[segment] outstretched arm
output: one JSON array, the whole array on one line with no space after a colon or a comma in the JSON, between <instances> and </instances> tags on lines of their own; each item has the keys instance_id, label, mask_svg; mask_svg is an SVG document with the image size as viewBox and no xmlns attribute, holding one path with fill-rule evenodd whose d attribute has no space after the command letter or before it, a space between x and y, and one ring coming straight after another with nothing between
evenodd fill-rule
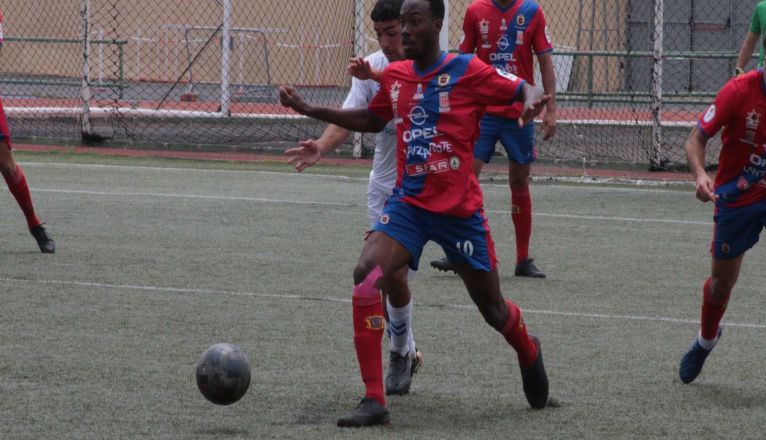
<instances>
[{"instance_id":1,"label":"outstretched arm","mask_svg":"<svg viewBox=\"0 0 766 440\"><path fill-rule=\"evenodd\" d=\"M292 148L285 151L285 154L291 158L287 162L295 165L295 169L300 172L317 163L323 156L332 151L342 144L349 138L351 131L345 129L336 125L330 124L325 130L320 138L316 140L311 139L300 142L298 147Z\"/></svg>"},{"instance_id":2,"label":"outstretched arm","mask_svg":"<svg viewBox=\"0 0 766 440\"><path fill-rule=\"evenodd\" d=\"M291 108L300 114L304 115L336 125L351 131L366 132L381 132L385 127L387 122L371 114L366 108L350 109L343 110L324 107L316 107L305 103L295 88L288 86L283 86L279 88L280 101L283 106Z\"/></svg>"},{"instance_id":3,"label":"outstretched arm","mask_svg":"<svg viewBox=\"0 0 766 440\"><path fill-rule=\"evenodd\" d=\"M696 198L702 202L715 201L717 197L714 192L714 182L707 173L705 169L705 148L708 140L696 125L689 135L686 141L685 148L687 157L688 165L694 177L696 186Z\"/></svg>"}]
</instances>

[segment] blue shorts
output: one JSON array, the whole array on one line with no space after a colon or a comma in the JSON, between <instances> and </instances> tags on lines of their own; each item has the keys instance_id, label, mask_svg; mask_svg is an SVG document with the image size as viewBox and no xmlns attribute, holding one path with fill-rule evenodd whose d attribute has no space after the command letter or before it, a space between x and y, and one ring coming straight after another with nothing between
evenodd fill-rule
<instances>
[{"instance_id":1,"label":"blue shorts","mask_svg":"<svg viewBox=\"0 0 766 440\"><path fill-rule=\"evenodd\" d=\"M535 135L533 122L529 122L520 128L517 120L509 119L485 114L480 121L480 130L478 139L474 148L474 158L489 164L494 152L498 140L506 150L509 160L521 164L528 164L535 161L536 155L534 144Z\"/></svg>"},{"instance_id":2,"label":"blue shorts","mask_svg":"<svg viewBox=\"0 0 766 440\"><path fill-rule=\"evenodd\" d=\"M739 257L758 242L761 231L766 225L766 200L762 200L751 205L734 208L729 208L722 206L716 206L714 221L714 234L711 246L711 253L714 259L733 259Z\"/></svg>"},{"instance_id":3,"label":"blue shorts","mask_svg":"<svg viewBox=\"0 0 766 440\"><path fill-rule=\"evenodd\" d=\"M465 219L432 213L395 199L389 199L381 217L377 224L373 227L373 231L384 233L398 242L410 252L411 258L409 265L413 270L417 270L423 247L429 240L441 245L450 262L468 264L471 268L488 272L496 269L497 261L493 242L487 220L482 209Z\"/></svg>"}]
</instances>

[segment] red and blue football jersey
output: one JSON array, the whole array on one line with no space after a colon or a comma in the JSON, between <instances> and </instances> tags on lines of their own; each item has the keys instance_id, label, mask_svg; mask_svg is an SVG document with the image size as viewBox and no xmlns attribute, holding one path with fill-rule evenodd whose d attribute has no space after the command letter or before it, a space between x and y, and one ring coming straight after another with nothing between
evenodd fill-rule
<instances>
[{"instance_id":1,"label":"red and blue football jersey","mask_svg":"<svg viewBox=\"0 0 766 440\"><path fill-rule=\"evenodd\" d=\"M464 218L469 217L482 207L482 195L478 181L472 172L473 146L478 134L479 121L487 105L510 104L520 92L524 81L513 75L488 66L473 55L457 55L443 53L436 66L422 73L411 60L391 63L383 72L380 89L368 106L369 112L385 121L395 120L397 132L397 181L393 196L415 206L434 213Z\"/></svg>"},{"instance_id":2,"label":"red and blue football jersey","mask_svg":"<svg viewBox=\"0 0 766 440\"><path fill-rule=\"evenodd\" d=\"M763 69L758 69L731 79L720 91L714 102L702 115L697 126L705 136L712 137L722 128L722 147L719 157L719 164L715 182L715 191L721 201L728 207L735 207L749 205L766 198L766 120L761 120L766 114L766 86L764 86Z\"/></svg>"},{"instance_id":3,"label":"red and blue football jersey","mask_svg":"<svg viewBox=\"0 0 766 440\"><path fill-rule=\"evenodd\" d=\"M474 53L486 63L520 77L533 85L534 80L533 53L538 55L552 51L553 47L547 32L546 21L542 10L536 2L529 0L516 0L506 8L503 8L493 0L474 0L467 9L463 23L463 36L458 50L463 53ZM518 118L523 108L520 103L512 106L488 107L486 113L510 119Z\"/></svg>"}]
</instances>

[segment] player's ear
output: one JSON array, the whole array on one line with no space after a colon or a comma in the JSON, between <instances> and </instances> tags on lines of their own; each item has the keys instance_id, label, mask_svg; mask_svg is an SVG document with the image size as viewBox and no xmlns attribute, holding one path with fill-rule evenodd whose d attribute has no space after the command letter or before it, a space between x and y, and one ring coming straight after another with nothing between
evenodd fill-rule
<instances>
[{"instance_id":1,"label":"player's ear","mask_svg":"<svg viewBox=\"0 0 766 440\"><path fill-rule=\"evenodd\" d=\"M434 22L434 26L440 33L443 25L443 19L437 19Z\"/></svg>"}]
</instances>

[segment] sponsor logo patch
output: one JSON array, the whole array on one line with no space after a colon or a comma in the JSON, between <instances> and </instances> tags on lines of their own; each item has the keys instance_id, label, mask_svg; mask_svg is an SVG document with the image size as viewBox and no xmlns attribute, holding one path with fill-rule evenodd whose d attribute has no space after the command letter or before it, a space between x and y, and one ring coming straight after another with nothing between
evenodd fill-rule
<instances>
[{"instance_id":1,"label":"sponsor logo patch","mask_svg":"<svg viewBox=\"0 0 766 440\"><path fill-rule=\"evenodd\" d=\"M435 174L445 172L451 170L447 159L443 159L438 161L407 165L406 170L408 175L412 176L416 176L428 174Z\"/></svg>"},{"instance_id":2,"label":"sponsor logo patch","mask_svg":"<svg viewBox=\"0 0 766 440\"><path fill-rule=\"evenodd\" d=\"M703 117L703 122L708 123L714 119L716 112L716 108L715 104L714 104L709 107L707 111Z\"/></svg>"}]
</instances>

